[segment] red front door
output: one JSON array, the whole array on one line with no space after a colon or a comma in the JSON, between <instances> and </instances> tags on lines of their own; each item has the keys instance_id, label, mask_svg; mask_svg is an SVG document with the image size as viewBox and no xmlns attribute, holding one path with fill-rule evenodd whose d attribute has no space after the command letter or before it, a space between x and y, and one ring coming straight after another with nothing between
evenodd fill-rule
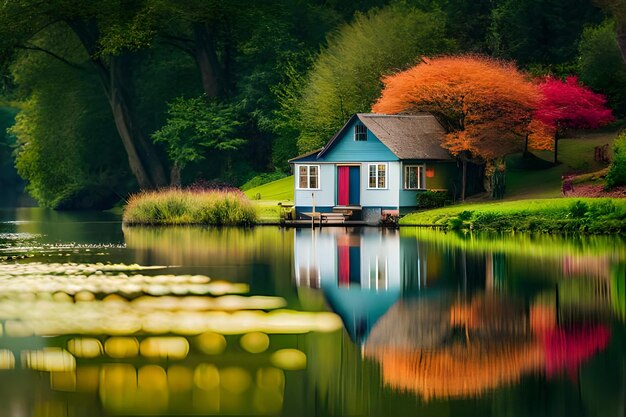
<instances>
[{"instance_id":1,"label":"red front door","mask_svg":"<svg viewBox=\"0 0 626 417\"><path fill-rule=\"evenodd\" d=\"M349 166L338 166L338 190L337 194L338 198L338 205L343 206L349 206L350 188L350 177Z\"/></svg>"}]
</instances>

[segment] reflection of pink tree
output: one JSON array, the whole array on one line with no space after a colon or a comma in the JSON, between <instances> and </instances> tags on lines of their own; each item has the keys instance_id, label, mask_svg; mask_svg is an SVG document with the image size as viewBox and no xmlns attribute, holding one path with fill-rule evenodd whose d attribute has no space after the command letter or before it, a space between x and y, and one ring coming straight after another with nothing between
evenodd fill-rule
<instances>
[{"instance_id":1,"label":"reflection of pink tree","mask_svg":"<svg viewBox=\"0 0 626 417\"><path fill-rule=\"evenodd\" d=\"M564 275L568 277L590 277L608 279L610 275L610 259L606 256L601 257L593 256L565 256L562 263Z\"/></svg>"},{"instance_id":2,"label":"reflection of pink tree","mask_svg":"<svg viewBox=\"0 0 626 417\"><path fill-rule=\"evenodd\" d=\"M595 326L587 326L577 329L563 330L565 329L554 329L543 333L541 337L544 348L546 373L548 377L553 375L566 368L570 375L576 375L577 370L581 363L593 356L597 352L603 350L608 344L610 337L610 329L604 325L597 325Z\"/></svg>"}]
</instances>

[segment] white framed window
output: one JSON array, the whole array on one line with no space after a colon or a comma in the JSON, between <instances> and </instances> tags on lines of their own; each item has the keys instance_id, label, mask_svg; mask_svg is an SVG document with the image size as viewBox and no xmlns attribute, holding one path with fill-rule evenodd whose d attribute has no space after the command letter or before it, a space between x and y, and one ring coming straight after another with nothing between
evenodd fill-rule
<instances>
[{"instance_id":1,"label":"white framed window","mask_svg":"<svg viewBox=\"0 0 626 417\"><path fill-rule=\"evenodd\" d=\"M387 189L387 163L374 163L369 165L368 170L369 174L368 187L370 189Z\"/></svg>"},{"instance_id":2,"label":"white framed window","mask_svg":"<svg viewBox=\"0 0 626 417\"><path fill-rule=\"evenodd\" d=\"M358 123L354 126L354 140L357 141L367 141L367 129L364 124Z\"/></svg>"},{"instance_id":3,"label":"white framed window","mask_svg":"<svg viewBox=\"0 0 626 417\"><path fill-rule=\"evenodd\" d=\"M404 190L416 190L425 189L425 165L404 165Z\"/></svg>"},{"instance_id":4,"label":"white framed window","mask_svg":"<svg viewBox=\"0 0 626 417\"><path fill-rule=\"evenodd\" d=\"M298 189L320 189L320 174L319 176L320 169L320 165L299 165L298 170Z\"/></svg>"}]
</instances>

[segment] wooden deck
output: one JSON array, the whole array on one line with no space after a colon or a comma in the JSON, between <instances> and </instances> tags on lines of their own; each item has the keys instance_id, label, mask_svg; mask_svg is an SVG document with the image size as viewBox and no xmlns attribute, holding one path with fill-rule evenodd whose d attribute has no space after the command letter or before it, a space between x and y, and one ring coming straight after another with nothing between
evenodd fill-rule
<instances>
[{"instance_id":1,"label":"wooden deck","mask_svg":"<svg viewBox=\"0 0 626 417\"><path fill-rule=\"evenodd\" d=\"M308 225L312 227L342 226L355 225L364 225L365 222L358 220L351 220L352 217L357 211L360 215L361 207L359 206L334 206L332 212L319 212L315 211L311 212L304 212L300 214L308 218L309 219L295 220L285 220L285 225L288 225L296 227L306 227Z\"/></svg>"},{"instance_id":2,"label":"wooden deck","mask_svg":"<svg viewBox=\"0 0 626 417\"><path fill-rule=\"evenodd\" d=\"M314 223L310 220L286 220L279 224L286 227L308 228L313 227L341 227L364 226L375 226L377 225L372 225L360 220L346 220L342 222L336 222L324 223L320 226L319 220Z\"/></svg>"}]
</instances>

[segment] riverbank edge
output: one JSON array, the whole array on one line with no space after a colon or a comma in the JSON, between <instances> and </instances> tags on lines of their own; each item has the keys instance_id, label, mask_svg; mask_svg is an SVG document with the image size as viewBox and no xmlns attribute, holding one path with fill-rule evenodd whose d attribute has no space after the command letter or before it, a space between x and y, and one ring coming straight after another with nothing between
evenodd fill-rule
<instances>
[{"instance_id":1,"label":"riverbank edge","mask_svg":"<svg viewBox=\"0 0 626 417\"><path fill-rule=\"evenodd\" d=\"M476 203L468 203L411 213L399 219L397 227L416 227L449 230L468 230L502 232L578 233L587 234L614 234L626 232L626 199L620 198L577 198L529 199L509 201L495 201ZM125 217L122 224L126 227L196 226L203 227L212 226L216 227L233 226L237 227L272 226L301 228L310 226L302 224L291 224L281 221L278 206L268 213L267 201L264 206L258 202L247 200L257 213L253 218L248 217L241 223L228 221L228 207L222 207L222 222L205 222L186 216L170 219L158 220L145 218L140 221L129 221ZM323 225L323 227L351 227L347 224ZM364 225L368 227L389 227L389 225Z\"/></svg>"},{"instance_id":2,"label":"riverbank edge","mask_svg":"<svg viewBox=\"0 0 626 417\"><path fill-rule=\"evenodd\" d=\"M188 189L170 188L156 191L144 191L130 196L123 210L122 223L127 226L139 226L143 225L166 226L187 225L244 226L254 224L259 220L257 209L249 199L238 190Z\"/></svg>"},{"instance_id":3,"label":"riverbank edge","mask_svg":"<svg viewBox=\"0 0 626 417\"><path fill-rule=\"evenodd\" d=\"M554 199L534 199L457 205L443 208L411 213L400 219L399 227L433 227L448 230L466 230L508 232L582 233L587 234L616 234L626 232L626 199L614 198L558 198Z\"/></svg>"}]
</instances>

